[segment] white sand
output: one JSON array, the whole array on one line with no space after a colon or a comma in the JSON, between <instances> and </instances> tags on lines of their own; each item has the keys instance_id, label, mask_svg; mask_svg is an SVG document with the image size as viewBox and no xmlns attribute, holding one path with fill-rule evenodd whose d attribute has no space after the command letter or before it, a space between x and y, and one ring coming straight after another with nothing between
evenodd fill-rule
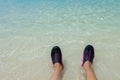
<instances>
[{"instance_id":1,"label":"white sand","mask_svg":"<svg viewBox=\"0 0 120 80\"><path fill-rule=\"evenodd\" d=\"M116 7L118 3L115 4L110 7L109 5L101 8L97 7L98 3L93 9L93 6L88 8L86 6L78 5L75 6L71 4L68 6L60 6L60 5L56 7L57 4L51 5L51 8L49 3L46 3L47 6L44 5L46 4L39 5L39 3L26 5L21 2L19 4L15 4L11 2L6 3L8 4L4 3L5 4L0 3L2 6L0 9L1 10L0 17L0 80L49 80L53 72L53 68L51 62L50 54L51 50L52 47L57 45L61 48L63 55L63 60L65 68L64 67L63 74L63 80L85 80L84 69L80 66L82 62L82 54L84 49L87 44L91 44L94 46L95 50L95 57L94 61L93 68L98 79L99 80L120 80L120 64L119 60L120 56L120 17L119 13L120 11L119 7Z\"/></svg>"}]
</instances>

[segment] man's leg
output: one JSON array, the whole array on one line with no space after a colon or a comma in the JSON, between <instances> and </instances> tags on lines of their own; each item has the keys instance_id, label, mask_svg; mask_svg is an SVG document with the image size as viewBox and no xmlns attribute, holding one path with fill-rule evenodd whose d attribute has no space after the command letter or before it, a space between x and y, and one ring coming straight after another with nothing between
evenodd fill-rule
<instances>
[{"instance_id":1,"label":"man's leg","mask_svg":"<svg viewBox=\"0 0 120 80\"><path fill-rule=\"evenodd\" d=\"M84 50L83 55L83 61L82 65L85 70L86 74L87 80L97 80L94 72L91 65L92 65L94 57L94 49L92 45L87 45Z\"/></svg>"},{"instance_id":2,"label":"man's leg","mask_svg":"<svg viewBox=\"0 0 120 80\"><path fill-rule=\"evenodd\" d=\"M52 79L50 80L61 80L61 78L62 66L60 63L55 63L54 66L54 72L52 76Z\"/></svg>"},{"instance_id":3,"label":"man's leg","mask_svg":"<svg viewBox=\"0 0 120 80\"><path fill-rule=\"evenodd\" d=\"M93 70L90 62L88 61L86 61L83 66L85 70L86 74L87 80L97 80L95 74Z\"/></svg>"},{"instance_id":4,"label":"man's leg","mask_svg":"<svg viewBox=\"0 0 120 80\"><path fill-rule=\"evenodd\" d=\"M51 58L53 63L54 69L53 76L52 74L52 79L50 80L61 80L61 73L63 68L62 57L61 49L57 46L54 46L52 49L51 54Z\"/></svg>"}]
</instances>

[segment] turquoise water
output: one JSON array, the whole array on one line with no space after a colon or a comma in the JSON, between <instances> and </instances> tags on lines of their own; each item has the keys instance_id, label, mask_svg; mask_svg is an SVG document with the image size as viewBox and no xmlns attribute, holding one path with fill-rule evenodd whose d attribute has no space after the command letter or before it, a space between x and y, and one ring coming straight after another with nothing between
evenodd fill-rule
<instances>
[{"instance_id":1,"label":"turquoise water","mask_svg":"<svg viewBox=\"0 0 120 80\"><path fill-rule=\"evenodd\" d=\"M87 44L92 44L95 48L95 59L93 67L97 76L98 80L120 80L120 69L119 71L120 65L119 61L120 53L120 14L120 0L0 0L0 79L3 80L49 80L53 71L50 59L50 52L52 47L56 45L60 46L62 50L63 54L63 60L65 67L63 71L63 80L85 80L84 71L80 66L82 57L82 53L84 48Z\"/></svg>"}]
</instances>

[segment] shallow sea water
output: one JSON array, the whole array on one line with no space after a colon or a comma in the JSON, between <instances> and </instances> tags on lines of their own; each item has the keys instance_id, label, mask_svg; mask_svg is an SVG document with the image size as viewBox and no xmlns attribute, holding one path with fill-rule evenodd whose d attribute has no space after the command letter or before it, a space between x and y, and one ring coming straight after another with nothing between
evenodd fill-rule
<instances>
[{"instance_id":1,"label":"shallow sea water","mask_svg":"<svg viewBox=\"0 0 120 80\"><path fill-rule=\"evenodd\" d=\"M64 67L63 73L62 80L85 80L84 70L81 66L82 60L82 54L84 49L86 45L91 44L95 47L95 57L94 61L93 68L98 79L99 80L120 80L120 63L119 61L120 55L120 1L118 0L61 0L0 0L0 80L49 80L53 72L53 67L51 62L50 53L53 46L60 46L63 56L63 60L65 68Z\"/></svg>"}]
</instances>

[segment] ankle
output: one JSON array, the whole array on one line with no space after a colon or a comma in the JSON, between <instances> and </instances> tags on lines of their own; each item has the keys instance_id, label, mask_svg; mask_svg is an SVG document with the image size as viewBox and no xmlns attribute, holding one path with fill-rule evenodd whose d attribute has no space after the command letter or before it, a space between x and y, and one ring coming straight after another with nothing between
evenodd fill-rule
<instances>
[{"instance_id":1,"label":"ankle","mask_svg":"<svg viewBox=\"0 0 120 80\"><path fill-rule=\"evenodd\" d=\"M55 70L62 70L62 65L59 63L55 63L54 66Z\"/></svg>"},{"instance_id":2,"label":"ankle","mask_svg":"<svg viewBox=\"0 0 120 80\"><path fill-rule=\"evenodd\" d=\"M88 61L86 61L83 66L86 71L90 70L91 68L91 63Z\"/></svg>"}]
</instances>

